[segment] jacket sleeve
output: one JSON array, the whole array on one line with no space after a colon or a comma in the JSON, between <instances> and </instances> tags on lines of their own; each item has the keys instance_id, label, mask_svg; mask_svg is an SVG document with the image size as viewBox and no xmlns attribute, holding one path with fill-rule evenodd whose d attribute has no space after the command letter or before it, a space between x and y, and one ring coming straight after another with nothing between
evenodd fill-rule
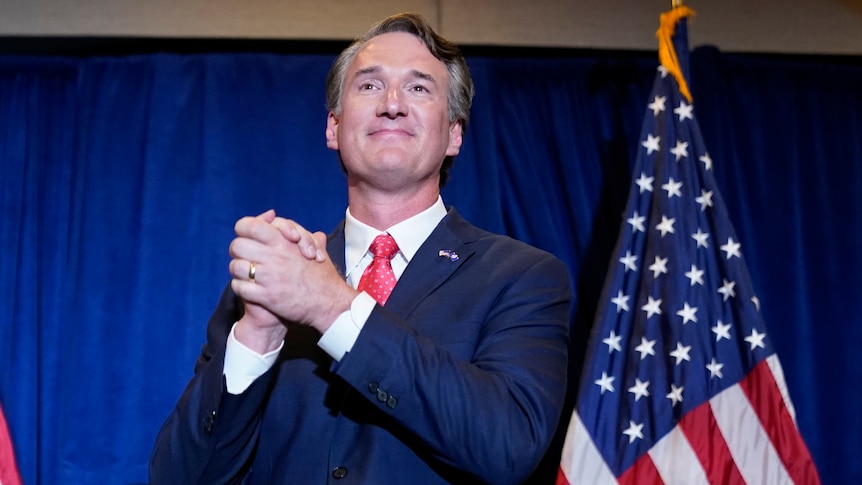
<instances>
[{"instance_id":1,"label":"jacket sleeve","mask_svg":"<svg viewBox=\"0 0 862 485\"><path fill-rule=\"evenodd\" d=\"M486 482L498 484L520 483L535 469L547 449L560 418L567 384L567 357L571 294L568 270L552 255L531 253L527 259L512 255L502 264L479 263L448 281L408 316L409 324L384 307L376 306L352 350L332 369L429 448L441 461L472 474ZM437 328L450 328L448 337L434 336ZM436 321L420 321L425 313L437 315Z\"/></svg>"},{"instance_id":2,"label":"jacket sleeve","mask_svg":"<svg viewBox=\"0 0 862 485\"><path fill-rule=\"evenodd\" d=\"M241 304L228 286L208 324L206 342L196 363L194 376L187 386L174 409L160 429L151 455L149 469L150 485L185 484L220 484L239 483L248 469L258 437L261 411L272 381L273 369L260 377L242 395L232 395L226 392L223 374L225 346L230 329L242 314Z\"/></svg>"}]
</instances>

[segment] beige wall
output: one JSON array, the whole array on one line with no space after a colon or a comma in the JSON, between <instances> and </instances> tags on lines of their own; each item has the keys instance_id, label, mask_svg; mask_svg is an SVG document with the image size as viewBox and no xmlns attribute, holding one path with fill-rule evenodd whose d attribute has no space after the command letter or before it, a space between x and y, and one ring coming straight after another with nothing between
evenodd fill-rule
<instances>
[{"instance_id":1,"label":"beige wall","mask_svg":"<svg viewBox=\"0 0 862 485\"><path fill-rule=\"evenodd\" d=\"M434 23L443 35L462 44L574 47L654 50L658 15L672 6L668 0L386 0L0 0L0 36L131 36L308 39L348 39L359 35L373 22L391 13L408 10L421 13ZM691 46L710 44L726 51L795 53L862 54L862 0L690 0L685 3L698 13L689 25Z\"/></svg>"}]
</instances>

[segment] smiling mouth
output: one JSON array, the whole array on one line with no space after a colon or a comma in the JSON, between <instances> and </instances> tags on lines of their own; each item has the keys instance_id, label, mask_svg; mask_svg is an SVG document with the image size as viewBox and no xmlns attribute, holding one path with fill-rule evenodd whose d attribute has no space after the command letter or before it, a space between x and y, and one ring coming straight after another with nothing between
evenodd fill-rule
<instances>
[{"instance_id":1,"label":"smiling mouth","mask_svg":"<svg viewBox=\"0 0 862 485\"><path fill-rule=\"evenodd\" d=\"M410 137L413 135L405 130L395 129L381 129L370 132L371 137L379 138L400 137Z\"/></svg>"}]
</instances>

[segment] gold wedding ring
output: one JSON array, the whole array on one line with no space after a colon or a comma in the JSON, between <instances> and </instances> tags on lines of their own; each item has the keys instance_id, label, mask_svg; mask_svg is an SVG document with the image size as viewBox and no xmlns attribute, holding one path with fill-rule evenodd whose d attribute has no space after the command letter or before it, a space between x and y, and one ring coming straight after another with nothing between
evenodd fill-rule
<instances>
[{"instance_id":1,"label":"gold wedding ring","mask_svg":"<svg viewBox=\"0 0 862 485\"><path fill-rule=\"evenodd\" d=\"M251 262L250 263L248 274L248 278L250 282L255 283L256 267L255 263Z\"/></svg>"}]
</instances>

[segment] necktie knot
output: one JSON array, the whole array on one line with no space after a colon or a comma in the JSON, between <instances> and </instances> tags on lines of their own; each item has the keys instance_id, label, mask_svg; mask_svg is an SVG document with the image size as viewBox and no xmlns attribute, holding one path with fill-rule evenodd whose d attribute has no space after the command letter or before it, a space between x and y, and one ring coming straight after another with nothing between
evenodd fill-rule
<instances>
[{"instance_id":1,"label":"necktie knot","mask_svg":"<svg viewBox=\"0 0 862 485\"><path fill-rule=\"evenodd\" d=\"M356 289L366 292L374 298L379 304L384 305L395 285L396 281L391 265L391 260L399 249L393 237L387 233L377 236L369 247L369 251L375 256L365 270Z\"/></svg>"},{"instance_id":2,"label":"necktie knot","mask_svg":"<svg viewBox=\"0 0 862 485\"><path fill-rule=\"evenodd\" d=\"M393 237L387 233L379 235L374 239L369 248L375 259L380 258L391 260L399 250L399 248Z\"/></svg>"}]
</instances>

